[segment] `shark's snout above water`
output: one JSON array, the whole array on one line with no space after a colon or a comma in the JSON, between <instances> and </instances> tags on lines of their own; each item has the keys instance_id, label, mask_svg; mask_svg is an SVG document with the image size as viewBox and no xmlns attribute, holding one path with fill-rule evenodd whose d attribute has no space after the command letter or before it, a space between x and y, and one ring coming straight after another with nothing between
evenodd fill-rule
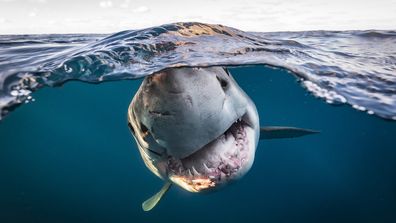
<instances>
[{"instance_id":1,"label":"shark's snout above water","mask_svg":"<svg viewBox=\"0 0 396 223\"><path fill-rule=\"evenodd\" d=\"M245 92L240 88L227 70L221 67L211 67L207 68L174 68L165 70L146 77L131 103L128 110L128 122L146 166L155 174L167 182L160 192L144 203L143 208L148 211L156 204L172 183L177 185L191 192L212 191L238 179L247 173L253 164L256 149L260 136L259 118L255 105ZM290 130L303 134L312 133L308 130L281 128L274 128L260 129L269 136L263 138L280 138L283 134L293 138L293 134L286 134Z\"/></svg>"}]
</instances>

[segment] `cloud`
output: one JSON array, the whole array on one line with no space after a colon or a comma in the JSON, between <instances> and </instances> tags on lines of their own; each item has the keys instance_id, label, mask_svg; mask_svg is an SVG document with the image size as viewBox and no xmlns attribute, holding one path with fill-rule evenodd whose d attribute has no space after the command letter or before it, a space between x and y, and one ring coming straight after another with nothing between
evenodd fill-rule
<instances>
[{"instance_id":1,"label":"cloud","mask_svg":"<svg viewBox=\"0 0 396 223\"><path fill-rule=\"evenodd\" d=\"M106 0L108 1L101 1L99 4L100 7L103 8L111 8L113 5L112 1Z\"/></svg>"},{"instance_id":2,"label":"cloud","mask_svg":"<svg viewBox=\"0 0 396 223\"><path fill-rule=\"evenodd\" d=\"M126 0L120 4L120 7L123 8L128 8L130 3L130 0Z\"/></svg>"},{"instance_id":3,"label":"cloud","mask_svg":"<svg viewBox=\"0 0 396 223\"><path fill-rule=\"evenodd\" d=\"M133 12L138 13L144 13L150 11L150 9L146 6L141 6L139 7L134 9Z\"/></svg>"},{"instance_id":4,"label":"cloud","mask_svg":"<svg viewBox=\"0 0 396 223\"><path fill-rule=\"evenodd\" d=\"M29 0L29 2L42 4L47 3L47 0Z\"/></svg>"},{"instance_id":5,"label":"cloud","mask_svg":"<svg viewBox=\"0 0 396 223\"><path fill-rule=\"evenodd\" d=\"M33 11L31 12L29 12L28 15L29 17L33 17L37 16L37 13Z\"/></svg>"},{"instance_id":6,"label":"cloud","mask_svg":"<svg viewBox=\"0 0 396 223\"><path fill-rule=\"evenodd\" d=\"M178 10L173 10L173 6L164 1L152 0L102 0L96 1L66 0L0 0L0 34L17 33L37 33L110 32L114 32L126 29L138 29L171 22L186 21L194 21L221 24L249 31L288 31L326 29L336 30L355 29L396 29L396 0L382 0L380 5L377 0L365 0L363 5L360 0L302 0L298 1L292 0L257 0L241 1L219 0L185 0L179 4ZM49 20L56 20L54 24ZM66 17L71 19L66 21Z\"/></svg>"}]
</instances>

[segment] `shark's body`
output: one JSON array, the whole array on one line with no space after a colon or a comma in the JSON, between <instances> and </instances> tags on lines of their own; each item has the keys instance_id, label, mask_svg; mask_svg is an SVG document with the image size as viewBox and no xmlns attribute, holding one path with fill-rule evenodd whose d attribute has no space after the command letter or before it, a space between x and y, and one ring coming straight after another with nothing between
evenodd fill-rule
<instances>
[{"instance_id":1,"label":"shark's body","mask_svg":"<svg viewBox=\"0 0 396 223\"><path fill-rule=\"evenodd\" d=\"M207 68L172 68L146 77L131 103L128 110L128 118L129 126L135 138L141 155L147 167L156 175L166 182L162 190L143 204L143 210L151 210L171 185L175 184L191 192L211 191L235 181L247 173L253 164L256 147L260 138L276 138L293 137L311 133L313 131L286 127L269 127L260 129L258 113L255 105L245 92L239 87L228 71L221 67L211 67Z\"/></svg>"}]
</instances>

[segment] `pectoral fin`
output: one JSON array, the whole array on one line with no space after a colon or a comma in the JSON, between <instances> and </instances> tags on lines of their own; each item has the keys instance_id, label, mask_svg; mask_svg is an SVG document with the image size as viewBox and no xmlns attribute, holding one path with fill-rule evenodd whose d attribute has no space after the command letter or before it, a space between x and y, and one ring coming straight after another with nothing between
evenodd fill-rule
<instances>
[{"instance_id":1,"label":"pectoral fin","mask_svg":"<svg viewBox=\"0 0 396 223\"><path fill-rule=\"evenodd\" d=\"M260 140L265 139L289 138L299 137L302 136L306 135L319 133L319 131L309 129L305 129L293 127L274 126L270 126L268 127L261 127L260 130Z\"/></svg>"},{"instance_id":2,"label":"pectoral fin","mask_svg":"<svg viewBox=\"0 0 396 223\"><path fill-rule=\"evenodd\" d=\"M149 211L156 206L159 201L160 201L162 197L169 189L172 184L171 182L166 182L159 192L158 192L154 195L142 203L142 207L144 211Z\"/></svg>"}]
</instances>

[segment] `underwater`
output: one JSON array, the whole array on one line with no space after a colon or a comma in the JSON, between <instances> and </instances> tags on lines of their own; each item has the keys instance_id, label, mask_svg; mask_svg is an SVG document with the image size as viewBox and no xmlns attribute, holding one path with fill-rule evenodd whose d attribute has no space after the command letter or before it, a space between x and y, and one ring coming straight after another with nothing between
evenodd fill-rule
<instances>
[{"instance_id":1,"label":"underwater","mask_svg":"<svg viewBox=\"0 0 396 223\"><path fill-rule=\"evenodd\" d=\"M177 22L157 26L122 31L112 34L46 34L0 35L0 178L0 222L244 222L396 222L396 30L247 32L225 25L196 22Z\"/></svg>"}]
</instances>

